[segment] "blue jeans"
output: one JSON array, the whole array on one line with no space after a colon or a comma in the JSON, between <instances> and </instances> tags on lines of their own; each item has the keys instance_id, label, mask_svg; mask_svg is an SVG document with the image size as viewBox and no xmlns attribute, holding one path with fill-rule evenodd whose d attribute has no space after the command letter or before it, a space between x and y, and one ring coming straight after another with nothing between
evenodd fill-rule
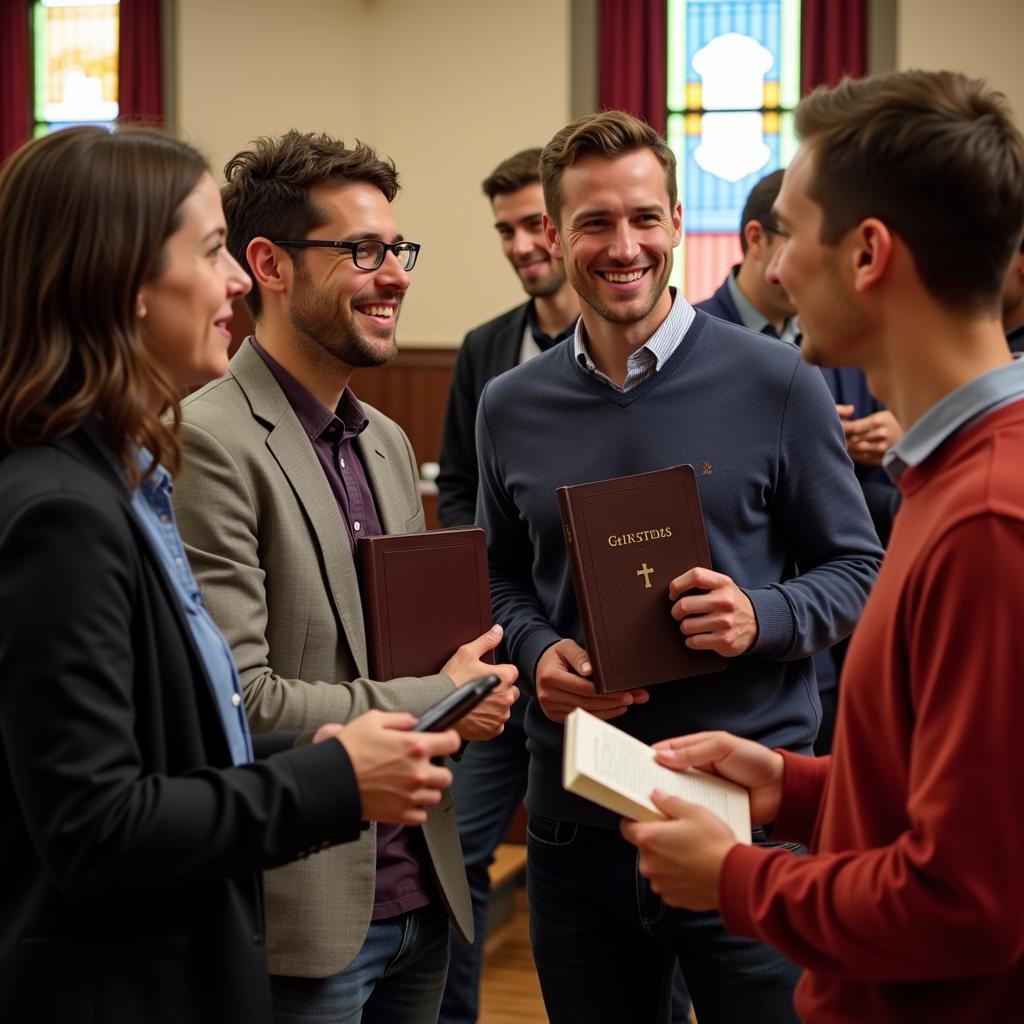
<instances>
[{"instance_id":1,"label":"blue jeans","mask_svg":"<svg viewBox=\"0 0 1024 1024\"><path fill-rule=\"evenodd\" d=\"M533 951L550 1024L622 1024L660 1024L669 1020L673 969L678 960L700 1024L798 1024L791 997L801 970L770 947L726 932L718 914L683 911L666 906L637 871L637 851L616 831L531 815L528 830L528 885Z\"/></svg>"},{"instance_id":2,"label":"blue jeans","mask_svg":"<svg viewBox=\"0 0 1024 1024\"><path fill-rule=\"evenodd\" d=\"M467 944L452 928L449 969L438 1024L475 1024L478 1016L480 982L490 886L488 873L496 847L500 844L525 793L529 763L523 719L527 697L521 697L512 708L512 714L501 735L489 741L469 743L460 762L451 764L454 776L452 791L472 903L475 937L474 944Z\"/></svg>"},{"instance_id":3,"label":"blue jeans","mask_svg":"<svg viewBox=\"0 0 1024 1024\"><path fill-rule=\"evenodd\" d=\"M386 920L371 922L364 944L353 962L342 972L326 978L306 978L276 975L270 976L274 1024L436 1024L448 957L448 917L437 901L422 908Z\"/></svg>"}]
</instances>

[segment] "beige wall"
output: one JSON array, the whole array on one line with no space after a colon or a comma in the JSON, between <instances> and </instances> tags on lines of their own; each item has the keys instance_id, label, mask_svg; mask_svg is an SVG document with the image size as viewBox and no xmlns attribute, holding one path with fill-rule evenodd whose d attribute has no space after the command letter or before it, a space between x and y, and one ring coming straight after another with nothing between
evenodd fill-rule
<instances>
[{"instance_id":1,"label":"beige wall","mask_svg":"<svg viewBox=\"0 0 1024 1024\"><path fill-rule=\"evenodd\" d=\"M513 5L490 0L177 0L175 23L175 105L179 129L209 155L216 169L256 134L276 134L290 128L328 131L347 140L359 137L395 159L405 186L395 206L400 231L425 247L402 313L401 344L457 344L467 329L522 300L522 294L498 247L480 182L499 160L523 147L542 144L570 118L570 0L519 0Z\"/></svg>"},{"instance_id":2,"label":"beige wall","mask_svg":"<svg viewBox=\"0 0 1024 1024\"><path fill-rule=\"evenodd\" d=\"M1016 0L899 0L897 11L896 64L899 69L919 68L955 70L985 78L990 84L1006 93L1016 113L1018 122L1024 125L1024 62L1021 58L1021 46L1024 39L1024 2Z\"/></svg>"},{"instance_id":3,"label":"beige wall","mask_svg":"<svg viewBox=\"0 0 1024 1024\"><path fill-rule=\"evenodd\" d=\"M573 18L580 23L581 0L375 0L373 0L175 0L171 99L180 129L209 155L216 168L255 135L279 133L290 127L328 131L346 139L361 138L395 159L405 184L395 208L400 230L425 246L403 313L402 344L457 344L465 330L520 301L522 294L498 248L479 183L500 159L525 146L542 144L571 117L573 97L570 63ZM984 76L1007 94L1024 122L1024 65L1019 52L1024 33L1024 2L1013 0L872 0L872 11L889 10L885 20L896 67L950 68Z\"/></svg>"}]
</instances>

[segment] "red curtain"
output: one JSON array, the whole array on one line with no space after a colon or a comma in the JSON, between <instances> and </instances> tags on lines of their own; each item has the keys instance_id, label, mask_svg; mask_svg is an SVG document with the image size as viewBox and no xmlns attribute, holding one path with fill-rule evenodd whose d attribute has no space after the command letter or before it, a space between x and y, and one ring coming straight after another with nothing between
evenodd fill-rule
<instances>
[{"instance_id":1,"label":"red curtain","mask_svg":"<svg viewBox=\"0 0 1024 1024\"><path fill-rule=\"evenodd\" d=\"M0 163L30 137L32 128L31 67L30 58L30 9L27 0L0 0Z\"/></svg>"},{"instance_id":2,"label":"red curtain","mask_svg":"<svg viewBox=\"0 0 1024 1024\"><path fill-rule=\"evenodd\" d=\"M119 104L121 120L161 124L163 120L161 33L161 0L121 0L119 7Z\"/></svg>"},{"instance_id":3,"label":"red curtain","mask_svg":"<svg viewBox=\"0 0 1024 1024\"><path fill-rule=\"evenodd\" d=\"M622 109L643 118L660 134L665 135L667 120L666 74L666 0L602 0L600 16L599 67L599 104L602 109Z\"/></svg>"},{"instance_id":4,"label":"red curtain","mask_svg":"<svg viewBox=\"0 0 1024 1024\"><path fill-rule=\"evenodd\" d=\"M802 48L801 91L804 95L820 84L835 85L844 74L859 78L867 73L867 0L802 0Z\"/></svg>"}]
</instances>

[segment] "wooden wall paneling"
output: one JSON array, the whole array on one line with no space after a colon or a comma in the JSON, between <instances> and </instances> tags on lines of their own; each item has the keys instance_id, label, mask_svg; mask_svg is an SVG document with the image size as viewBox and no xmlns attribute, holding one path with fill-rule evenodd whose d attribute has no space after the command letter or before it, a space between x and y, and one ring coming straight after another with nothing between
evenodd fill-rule
<instances>
[{"instance_id":1,"label":"wooden wall paneling","mask_svg":"<svg viewBox=\"0 0 1024 1024\"><path fill-rule=\"evenodd\" d=\"M415 348L401 351L392 362L384 366L357 370L352 377L352 388L359 399L374 406L399 423L408 435L418 463L435 462L439 459L444 418L450 389L457 350L448 348Z\"/></svg>"}]
</instances>

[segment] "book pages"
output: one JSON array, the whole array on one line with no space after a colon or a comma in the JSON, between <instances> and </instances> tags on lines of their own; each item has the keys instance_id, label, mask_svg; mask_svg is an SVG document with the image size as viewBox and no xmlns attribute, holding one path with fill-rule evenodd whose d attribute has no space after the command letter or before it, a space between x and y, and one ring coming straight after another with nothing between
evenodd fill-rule
<instances>
[{"instance_id":1,"label":"book pages","mask_svg":"<svg viewBox=\"0 0 1024 1024\"><path fill-rule=\"evenodd\" d=\"M634 820L663 820L664 816L650 800L651 790L657 787L672 795L704 807L717 815L728 824L739 842L751 843L749 795L744 788L726 780L694 769L678 772L657 763L654 749L612 725L578 708L567 717L563 785L570 791Z\"/></svg>"}]
</instances>

